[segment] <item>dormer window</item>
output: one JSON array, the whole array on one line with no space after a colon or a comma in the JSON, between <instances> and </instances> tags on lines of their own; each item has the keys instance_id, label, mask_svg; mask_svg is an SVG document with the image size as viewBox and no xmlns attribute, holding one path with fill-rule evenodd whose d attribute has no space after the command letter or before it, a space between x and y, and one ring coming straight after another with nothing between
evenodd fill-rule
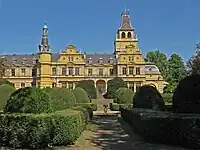
<instances>
[{"instance_id":1,"label":"dormer window","mask_svg":"<svg viewBox=\"0 0 200 150\"><path fill-rule=\"evenodd\" d=\"M102 62L103 64L103 59L100 57L98 62L101 64Z\"/></svg>"},{"instance_id":2,"label":"dormer window","mask_svg":"<svg viewBox=\"0 0 200 150\"><path fill-rule=\"evenodd\" d=\"M109 59L109 63L112 64L114 62L112 57L110 58Z\"/></svg>"},{"instance_id":3,"label":"dormer window","mask_svg":"<svg viewBox=\"0 0 200 150\"><path fill-rule=\"evenodd\" d=\"M13 58L12 61L13 64L17 62L16 58Z\"/></svg>"},{"instance_id":4,"label":"dormer window","mask_svg":"<svg viewBox=\"0 0 200 150\"><path fill-rule=\"evenodd\" d=\"M33 59L33 64L36 64L37 62L37 58L35 56Z\"/></svg>"},{"instance_id":5,"label":"dormer window","mask_svg":"<svg viewBox=\"0 0 200 150\"><path fill-rule=\"evenodd\" d=\"M92 59L91 57L88 59L88 63L92 63Z\"/></svg>"},{"instance_id":6,"label":"dormer window","mask_svg":"<svg viewBox=\"0 0 200 150\"><path fill-rule=\"evenodd\" d=\"M23 64L26 64L27 60L26 58L23 58L22 61Z\"/></svg>"}]
</instances>

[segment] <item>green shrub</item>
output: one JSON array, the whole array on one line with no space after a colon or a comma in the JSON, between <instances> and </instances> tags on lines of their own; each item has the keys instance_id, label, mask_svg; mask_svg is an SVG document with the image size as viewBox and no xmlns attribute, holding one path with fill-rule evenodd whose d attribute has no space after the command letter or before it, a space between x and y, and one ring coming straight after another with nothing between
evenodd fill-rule
<instances>
[{"instance_id":1,"label":"green shrub","mask_svg":"<svg viewBox=\"0 0 200 150\"><path fill-rule=\"evenodd\" d=\"M171 93L163 93L162 96L165 102L168 103L172 103L173 94Z\"/></svg>"},{"instance_id":2,"label":"green shrub","mask_svg":"<svg viewBox=\"0 0 200 150\"><path fill-rule=\"evenodd\" d=\"M97 93L94 83L95 85L94 81L90 80L83 80L79 82L78 83L76 86L77 87L79 87L85 90L88 94L91 99L96 99L97 95Z\"/></svg>"},{"instance_id":3,"label":"green shrub","mask_svg":"<svg viewBox=\"0 0 200 150\"><path fill-rule=\"evenodd\" d=\"M5 79L0 79L0 85L7 84L14 87L14 84L11 82Z\"/></svg>"},{"instance_id":4,"label":"green shrub","mask_svg":"<svg viewBox=\"0 0 200 150\"><path fill-rule=\"evenodd\" d=\"M200 145L199 140L200 142L200 116L195 114L176 114L169 112L150 110L152 109L141 109L128 107L124 109L122 107L121 111L121 115L124 120L128 122L135 132L141 135L145 140L150 141L155 141L167 144L181 145L182 146L191 148L195 149L199 149Z\"/></svg>"},{"instance_id":5,"label":"green shrub","mask_svg":"<svg viewBox=\"0 0 200 150\"><path fill-rule=\"evenodd\" d=\"M86 108L90 108L94 111L98 110L97 109L97 104L91 103L78 103L74 105L76 106L80 106Z\"/></svg>"},{"instance_id":6,"label":"green shrub","mask_svg":"<svg viewBox=\"0 0 200 150\"><path fill-rule=\"evenodd\" d=\"M4 110L5 113L43 113L43 112L47 113L52 112L52 104L48 94L44 92L39 88L33 87L25 87L27 88L23 88L19 89L11 94L10 98L9 98L5 107Z\"/></svg>"},{"instance_id":7,"label":"green shrub","mask_svg":"<svg viewBox=\"0 0 200 150\"><path fill-rule=\"evenodd\" d=\"M47 87L43 88L42 90L50 95L51 95L52 89L53 88Z\"/></svg>"},{"instance_id":8,"label":"green shrub","mask_svg":"<svg viewBox=\"0 0 200 150\"><path fill-rule=\"evenodd\" d=\"M107 86L107 95L106 93L107 97L108 98L114 99L113 98L115 97L115 93L119 88L123 87L127 88L127 86L126 82L124 82L122 78L118 77L117 77L113 78L113 79L108 81Z\"/></svg>"},{"instance_id":9,"label":"green shrub","mask_svg":"<svg viewBox=\"0 0 200 150\"><path fill-rule=\"evenodd\" d=\"M113 111L120 111L121 108L125 108L133 105L131 104L120 104L114 103L110 103L110 110Z\"/></svg>"},{"instance_id":10,"label":"green shrub","mask_svg":"<svg viewBox=\"0 0 200 150\"><path fill-rule=\"evenodd\" d=\"M76 87L74 90L74 92L76 99L76 103L90 103L91 101L91 100L88 95L86 91L80 87Z\"/></svg>"},{"instance_id":11,"label":"green shrub","mask_svg":"<svg viewBox=\"0 0 200 150\"><path fill-rule=\"evenodd\" d=\"M141 108L152 109L161 110L159 109L164 110L165 108L165 103L161 95L157 89L156 88L149 85L143 85L145 86L141 86L138 92L135 93L133 100L133 107L137 108Z\"/></svg>"},{"instance_id":12,"label":"green shrub","mask_svg":"<svg viewBox=\"0 0 200 150\"><path fill-rule=\"evenodd\" d=\"M75 105L76 99L75 94L74 96L73 90L65 88L53 88L51 92L51 97L53 105L54 110L61 110L73 107Z\"/></svg>"},{"instance_id":13,"label":"green shrub","mask_svg":"<svg viewBox=\"0 0 200 150\"><path fill-rule=\"evenodd\" d=\"M0 85L0 97L1 95L0 102L0 110L3 110L7 102L7 101L12 93L16 90L15 89L13 86L7 84L4 84Z\"/></svg>"},{"instance_id":14,"label":"green shrub","mask_svg":"<svg viewBox=\"0 0 200 150\"><path fill-rule=\"evenodd\" d=\"M66 145L75 142L85 128L87 123L90 119L88 113L89 113L85 108L78 108L68 109L64 110L53 113L31 114L0 114L0 146L12 147L16 149L17 148L41 149L45 149L49 145L47 144L54 145Z\"/></svg>"},{"instance_id":15,"label":"green shrub","mask_svg":"<svg viewBox=\"0 0 200 150\"><path fill-rule=\"evenodd\" d=\"M184 78L184 79L180 81L177 87L174 92L173 97L173 112L178 113L200 113L200 93L199 95L200 89L200 75L191 75Z\"/></svg>"},{"instance_id":16,"label":"green shrub","mask_svg":"<svg viewBox=\"0 0 200 150\"><path fill-rule=\"evenodd\" d=\"M131 104L133 101L134 92L130 89L124 88L119 88L115 93L115 97L114 102L120 104Z\"/></svg>"}]
</instances>

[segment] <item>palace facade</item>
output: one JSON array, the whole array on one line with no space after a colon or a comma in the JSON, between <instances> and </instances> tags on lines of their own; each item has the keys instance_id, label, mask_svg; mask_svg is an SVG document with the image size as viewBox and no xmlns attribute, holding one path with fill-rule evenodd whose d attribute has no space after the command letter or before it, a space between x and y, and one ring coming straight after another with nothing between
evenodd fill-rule
<instances>
[{"instance_id":1,"label":"palace facade","mask_svg":"<svg viewBox=\"0 0 200 150\"><path fill-rule=\"evenodd\" d=\"M3 78L7 79L14 84L17 89L22 88L28 86L37 86L42 88L47 87L61 87L74 88L77 83L82 80L90 80L94 81L95 85L100 88L105 92L107 88L107 82L117 76L123 78L124 81L127 82L128 87L136 91L142 85L151 85L155 87L162 93L165 83L161 74L158 68L154 64L149 62L145 62L142 56L142 53L138 46L138 39L134 30L131 24L129 13L128 11L123 11L121 17L121 25L117 31L116 38L114 42L114 50L113 54L88 54L86 53L82 54L75 46L71 44L69 45L59 53L51 53L51 47L48 41L48 28L46 23L43 28L41 44L39 45L39 49L37 55L6 55L0 56L6 59L6 63L8 67L4 70L3 74Z\"/></svg>"}]
</instances>

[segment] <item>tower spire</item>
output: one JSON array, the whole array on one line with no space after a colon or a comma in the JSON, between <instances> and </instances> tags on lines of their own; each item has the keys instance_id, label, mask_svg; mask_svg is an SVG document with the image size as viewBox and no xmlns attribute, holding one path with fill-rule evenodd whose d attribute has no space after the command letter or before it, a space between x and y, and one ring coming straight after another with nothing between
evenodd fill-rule
<instances>
[{"instance_id":1,"label":"tower spire","mask_svg":"<svg viewBox=\"0 0 200 150\"><path fill-rule=\"evenodd\" d=\"M46 21L45 21L42 32L42 37L41 44L39 46L39 52L45 53L46 52L50 52L50 46L48 42L48 27Z\"/></svg>"},{"instance_id":2,"label":"tower spire","mask_svg":"<svg viewBox=\"0 0 200 150\"><path fill-rule=\"evenodd\" d=\"M121 17L122 17L121 21L121 25L119 29L122 30L133 30L133 28L132 28L129 14L129 10L127 8L125 4L124 10L122 12Z\"/></svg>"}]
</instances>

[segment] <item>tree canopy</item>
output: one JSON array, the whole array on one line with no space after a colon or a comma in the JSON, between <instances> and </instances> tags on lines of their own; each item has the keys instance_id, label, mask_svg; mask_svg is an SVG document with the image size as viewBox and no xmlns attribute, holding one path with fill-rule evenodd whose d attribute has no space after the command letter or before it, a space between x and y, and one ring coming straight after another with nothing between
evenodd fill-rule
<instances>
[{"instance_id":1,"label":"tree canopy","mask_svg":"<svg viewBox=\"0 0 200 150\"><path fill-rule=\"evenodd\" d=\"M119 88L123 87L127 87L126 81L125 83L122 78L118 77L116 77L111 80L109 80L107 84L108 84L107 87L108 85L107 90L107 97L110 98L114 98L115 94L115 93Z\"/></svg>"},{"instance_id":2,"label":"tree canopy","mask_svg":"<svg viewBox=\"0 0 200 150\"><path fill-rule=\"evenodd\" d=\"M163 76L164 80L168 82L169 84L165 87L164 92L168 93L173 91L177 85L180 80L183 79L186 75L186 68L184 64L183 59L179 55L174 53L169 56L171 57L167 58L166 54L163 53L158 50L150 52L149 51L146 55L146 56L145 60L153 63L158 67L160 71Z\"/></svg>"}]
</instances>

